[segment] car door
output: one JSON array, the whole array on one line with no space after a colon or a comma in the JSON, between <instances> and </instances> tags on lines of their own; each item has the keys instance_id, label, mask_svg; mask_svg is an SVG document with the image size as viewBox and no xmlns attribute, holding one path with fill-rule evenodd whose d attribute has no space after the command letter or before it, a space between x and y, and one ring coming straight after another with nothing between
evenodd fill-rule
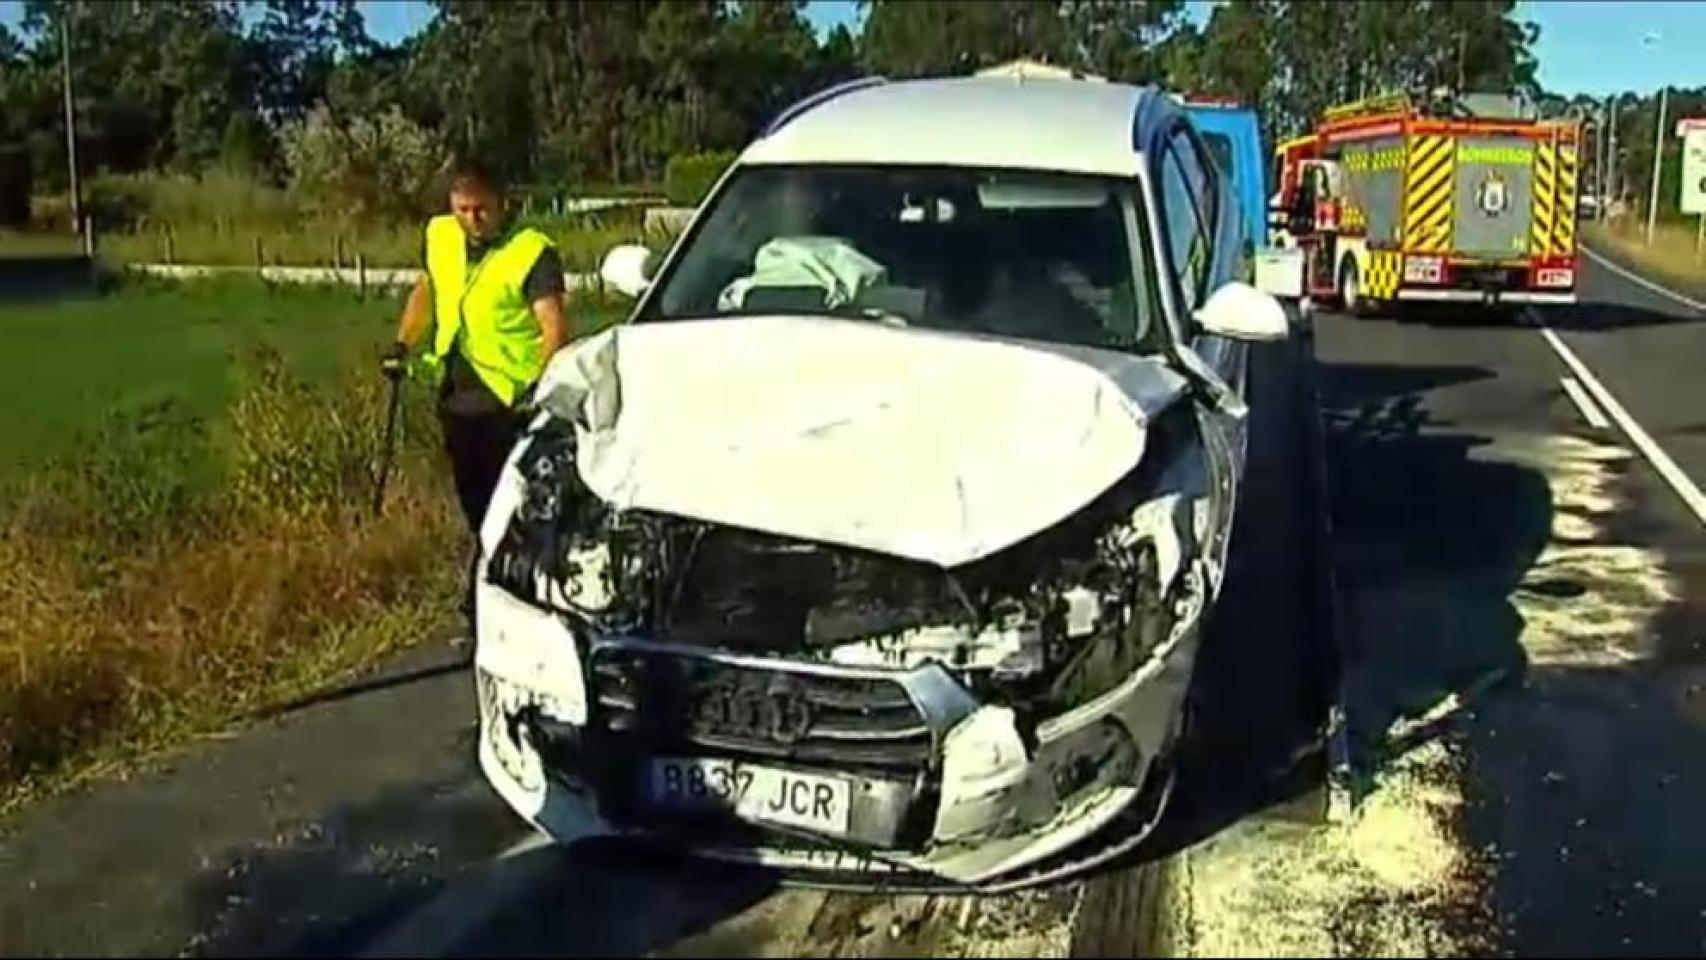
<instances>
[{"instance_id":1,"label":"car door","mask_svg":"<svg viewBox=\"0 0 1706 960\"><path fill-rule=\"evenodd\" d=\"M1184 341L1241 400L1245 396L1247 384L1247 348L1242 343L1203 331L1192 316L1218 287L1234 278L1238 232L1228 218L1234 214L1218 173L1187 124L1180 123L1167 138L1159 160L1160 199L1168 242L1168 259L1175 298L1183 326ZM1206 528L1208 553L1222 570L1245 458L1247 417L1220 404L1201 404L1198 411L1210 492Z\"/></svg>"}]
</instances>

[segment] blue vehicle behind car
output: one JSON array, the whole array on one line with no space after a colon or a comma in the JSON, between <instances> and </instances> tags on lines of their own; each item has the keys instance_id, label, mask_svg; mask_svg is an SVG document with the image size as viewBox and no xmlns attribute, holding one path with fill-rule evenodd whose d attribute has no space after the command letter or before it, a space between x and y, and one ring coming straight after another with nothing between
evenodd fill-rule
<instances>
[{"instance_id":1,"label":"blue vehicle behind car","mask_svg":"<svg viewBox=\"0 0 1706 960\"><path fill-rule=\"evenodd\" d=\"M1267 169L1259 119L1255 109L1229 100L1186 97L1182 104L1223 174L1230 180L1237 202L1245 237L1253 249L1266 245Z\"/></svg>"}]
</instances>

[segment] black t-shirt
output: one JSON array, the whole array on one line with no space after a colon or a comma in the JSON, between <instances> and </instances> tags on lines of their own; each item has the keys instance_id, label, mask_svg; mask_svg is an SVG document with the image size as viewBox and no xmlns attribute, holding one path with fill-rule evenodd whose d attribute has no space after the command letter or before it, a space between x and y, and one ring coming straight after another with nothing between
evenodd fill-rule
<instances>
[{"instance_id":1,"label":"black t-shirt","mask_svg":"<svg viewBox=\"0 0 1706 960\"><path fill-rule=\"evenodd\" d=\"M462 353L459 340L457 349L452 350L445 360L444 376L440 392L440 406L449 411L459 413L485 413L508 410L502 402L480 379ZM547 247L539 254L522 284L524 301L531 304L542 298L563 293L565 288L561 258L555 248ZM470 269L509 235L507 231L483 242L468 238L466 249L466 261ZM426 262L423 248L423 264Z\"/></svg>"}]
</instances>

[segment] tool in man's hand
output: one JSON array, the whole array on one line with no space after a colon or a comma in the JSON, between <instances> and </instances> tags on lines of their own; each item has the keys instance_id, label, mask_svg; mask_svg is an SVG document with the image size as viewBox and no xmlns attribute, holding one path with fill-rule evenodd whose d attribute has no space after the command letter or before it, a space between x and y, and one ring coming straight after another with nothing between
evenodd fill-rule
<instances>
[{"instance_id":1,"label":"tool in man's hand","mask_svg":"<svg viewBox=\"0 0 1706 960\"><path fill-rule=\"evenodd\" d=\"M406 369L407 347L402 342L393 344L381 361L381 371L389 382L388 410L382 448L380 454L373 505L374 517L381 515L385 490L395 457L395 434L401 406L401 388Z\"/></svg>"}]
</instances>

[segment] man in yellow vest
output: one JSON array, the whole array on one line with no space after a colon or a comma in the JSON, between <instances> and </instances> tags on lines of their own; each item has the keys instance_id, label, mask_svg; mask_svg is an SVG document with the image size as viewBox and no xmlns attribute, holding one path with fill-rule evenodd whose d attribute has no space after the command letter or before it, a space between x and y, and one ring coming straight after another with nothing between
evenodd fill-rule
<instances>
[{"instance_id":1,"label":"man in yellow vest","mask_svg":"<svg viewBox=\"0 0 1706 960\"><path fill-rule=\"evenodd\" d=\"M409 352L432 329L426 361L440 372L438 415L461 509L477 543L481 522L504 463L525 423L517 408L539 378L552 355L568 341L562 262L551 240L540 231L515 224L509 218L501 181L479 162L465 161L453 167L448 184L449 214L432 217L425 228L424 273L411 292L401 316L395 340L382 365L387 377L401 378ZM471 614L472 576L463 610Z\"/></svg>"}]
</instances>

